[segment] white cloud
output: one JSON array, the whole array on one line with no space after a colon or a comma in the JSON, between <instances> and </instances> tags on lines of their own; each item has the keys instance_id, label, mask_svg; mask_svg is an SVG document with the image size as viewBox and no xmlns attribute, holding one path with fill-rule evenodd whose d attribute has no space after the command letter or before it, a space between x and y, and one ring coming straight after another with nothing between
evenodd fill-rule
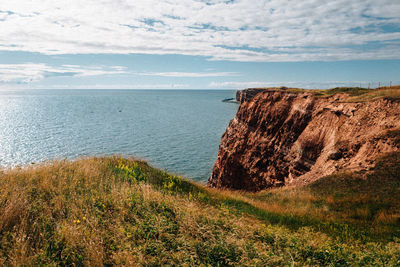
<instances>
[{"instance_id":1,"label":"white cloud","mask_svg":"<svg viewBox=\"0 0 400 267\"><path fill-rule=\"evenodd\" d=\"M98 66L84 67L76 65L64 65L57 67L50 66L46 64L40 63L25 63L23 64L0 64L0 82L11 83L26 83L39 81L47 77L66 76L78 76L82 77L89 76L112 75L119 74L123 74L127 73L123 67L117 66L106 67L102 66Z\"/></svg>"},{"instance_id":2,"label":"white cloud","mask_svg":"<svg viewBox=\"0 0 400 267\"><path fill-rule=\"evenodd\" d=\"M76 85L62 84L58 84L50 85L46 86L46 89L89 89L87 90L94 89L117 89L119 90L132 89L184 89L188 88L189 84L173 83L167 83L145 84L134 84L136 83L128 84L107 84L98 83L94 84L84 84ZM11 90L32 89L43 89L43 86L39 84L0 84L0 90L4 90L7 91Z\"/></svg>"},{"instance_id":3,"label":"white cloud","mask_svg":"<svg viewBox=\"0 0 400 267\"><path fill-rule=\"evenodd\" d=\"M222 77L235 76L239 76L240 74L236 72L145 72L141 73L135 73L136 75L147 76L151 76L170 77L189 78L193 78L214 77Z\"/></svg>"},{"instance_id":4,"label":"white cloud","mask_svg":"<svg viewBox=\"0 0 400 267\"><path fill-rule=\"evenodd\" d=\"M22 64L0 64L0 82L11 83L23 83L36 82L49 77L71 76L84 77L91 76L114 75L119 75L124 74L128 75L145 76L173 77L178 78L193 78L216 77L220 77L239 76L239 73L233 72L134 72L128 71L124 66L90 66L68 65L62 65L58 67L52 66L42 63L26 63ZM160 86L155 86L158 88L164 88L165 84L161 84ZM152 86L145 84L144 87L153 88ZM172 87L168 84L167 88Z\"/></svg>"},{"instance_id":5,"label":"white cloud","mask_svg":"<svg viewBox=\"0 0 400 267\"><path fill-rule=\"evenodd\" d=\"M214 60L255 61L301 61L367 59L400 59L400 2L396 0L299 0L295 1L283 0L246 0L224 1L172 0L168 1L148 0L71 0L67 1L55 0L15 0L0 2L0 50L38 52L47 54L112 53L178 54L207 56Z\"/></svg>"}]
</instances>

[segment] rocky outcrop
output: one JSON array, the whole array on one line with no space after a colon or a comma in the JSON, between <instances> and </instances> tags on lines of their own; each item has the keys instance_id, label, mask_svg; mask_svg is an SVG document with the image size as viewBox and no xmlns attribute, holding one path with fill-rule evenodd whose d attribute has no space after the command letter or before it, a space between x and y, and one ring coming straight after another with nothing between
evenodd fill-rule
<instances>
[{"instance_id":1,"label":"rocky outcrop","mask_svg":"<svg viewBox=\"0 0 400 267\"><path fill-rule=\"evenodd\" d=\"M208 184L213 187L238 189L255 191L271 187L295 184L306 184L326 175L345 169L364 172L373 167L376 159L385 152L400 151L400 144L393 139L390 131L400 129L400 101L382 99L361 103L350 103L344 102L348 95L344 94L339 94L326 98L316 98L312 92L305 91L297 93L287 91L262 89L258 91L241 92L238 100L241 104L235 118L231 122L222 137L217 160L215 164Z\"/></svg>"},{"instance_id":2,"label":"rocky outcrop","mask_svg":"<svg viewBox=\"0 0 400 267\"><path fill-rule=\"evenodd\" d=\"M238 90L236 93L236 101L240 102L238 103L244 103L242 102L248 101L254 97L259 93L263 91L270 90L268 91L275 90L286 90L290 88L284 87L272 87L270 88L250 88L243 90Z\"/></svg>"},{"instance_id":3,"label":"rocky outcrop","mask_svg":"<svg viewBox=\"0 0 400 267\"><path fill-rule=\"evenodd\" d=\"M244 103L242 102L248 101L251 99L260 92L265 91L265 89L259 88L248 88L250 89L242 90L238 90L236 93L236 101L240 102L238 103Z\"/></svg>"}]
</instances>

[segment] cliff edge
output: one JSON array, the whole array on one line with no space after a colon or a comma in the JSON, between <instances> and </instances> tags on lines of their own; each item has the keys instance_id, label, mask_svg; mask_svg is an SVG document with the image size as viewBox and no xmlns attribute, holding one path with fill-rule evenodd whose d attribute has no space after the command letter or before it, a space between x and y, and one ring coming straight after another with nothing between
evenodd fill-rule
<instances>
[{"instance_id":1,"label":"cliff edge","mask_svg":"<svg viewBox=\"0 0 400 267\"><path fill-rule=\"evenodd\" d=\"M385 153L400 150L400 87L398 88L383 88L372 90L350 88L346 90L342 88L321 91L313 90L297 90L285 88L257 89L244 90L237 94L237 99L241 104L235 118L230 123L222 137L217 159L208 183L211 187L256 191L271 187L296 184L300 185L312 182L321 177L340 171L347 170L365 173L372 169L377 158Z\"/></svg>"}]
</instances>

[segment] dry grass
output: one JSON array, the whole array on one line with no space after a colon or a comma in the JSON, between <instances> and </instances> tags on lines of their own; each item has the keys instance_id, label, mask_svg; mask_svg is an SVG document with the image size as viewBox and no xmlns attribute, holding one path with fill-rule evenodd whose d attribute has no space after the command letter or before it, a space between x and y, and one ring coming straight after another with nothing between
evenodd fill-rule
<instances>
[{"instance_id":1,"label":"dry grass","mask_svg":"<svg viewBox=\"0 0 400 267\"><path fill-rule=\"evenodd\" d=\"M345 240L333 235L326 227L320 229L312 224L293 227L298 217L283 217L291 220L274 221L274 216L299 215L316 215L311 210L318 199L311 190L307 192L292 188L271 190L257 194L241 193L208 189L151 167L143 162L116 157L106 158L90 158L73 161L62 161L23 168L3 171L0 176L0 264L5 265L85 265L90 266L113 265L185 265L238 266L326 265L351 264L372 266L384 262L390 265L395 265L400 256L400 246L395 239L388 243L373 241L365 244L351 237ZM391 223L392 215L381 211L375 218L376 223L384 224Z\"/></svg>"},{"instance_id":2,"label":"dry grass","mask_svg":"<svg viewBox=\"0 0 400 267\"><path fill-rule=\"evenodd\" d=\"M343 101L346 102L366 102L381 99L396 100L400 100L400 85L389 87L382 87L375 89L371 89L356 87L342 87L325 90L313 90L316 96L321 97L328 97L333 95L337 93L345 93L349 95L349 97Z\"/></svg>"},{"instance_id":3,"label":"dry grass","mask_svg":"<svg viewBox=\"0 0 400 267\"><path fill-rule=\"evenodd\" d=\"M352 225L359 229L364 229L371 234L380 237L386 236L390 237L400 230L400 152L385 155L378 161L373 172L366 176L348 172L336 174L322 178L313 184L302 187L291 187L268 190L256 193L237 193L227 192L232 198L239 194L239 198L263 210L274 213L285 214L289 216L297 216L305 218L314 218L319 220L339 222Z\"/></svg>"},{"instance_id":4,"label":"dry grass","mask_svg":"<svg viewBox=\"0 0 400 267\"><path fill-rule=\"evenodd\" d=\"M302 189L286 187L284 188L270 189L256 193L252 193L226 190L215 192L227 198L232 198L243 201L250 204L255 207L271 212L284 214L297 215L301 216L309 214L313 207L313 203L316 201L316 197L309 191ZM319 214L317 210L315 214Z\"/></svg>"},{"instance_id":5,"label":"dry grass","mask_svg":"<svg viewBox=\"0 0 400 267\"><path fill-rule=\"evenodd\" d=\"M261 88L270 91L282 91L294 93L311 92L317 97L323 98L330 97L334 95L339 93L343 94L347 94L350 96L343 102L364 102L373 101L379 99L400 100L400 85L397 85L389 87L382 87L374 89L370 89L358 87L340 87L329 89L320 90L322 89L309 89L291 88L281 87Z\"/></svg>"},{"instance_id":6,"label":"dry grass","mask_svg":"<svg viewBox=\"0 0 400 267\"><path fill-rule=\"evenodd\" d=\"M216 262L227 263L231 260L238 262L249 260L242 251L240 260L235 253L245 247L243 240L261 226L249 218L226 217L225 212L209 205L204 205L179 196L164 193L143 182L132 181L115 173L121 164L131 170L139 165L133 161L126 161L122 159L91 158L72 162L60 162L5 172L1 177L0 204L1 227L0 232L2 234L0 259L6 264L19 265L55 264L66 265L133 265L160 264L187 262L194 265L209 260L199 258L196 248L207 240L212 245L204 249L204 253L218 245L221 251L234 249L232 259L216 250L214 257ZM255 247L260 257L265 254L262 249Z\"/></svg>"},{"instance_id":7,"label":"dry grass","mask_svg":"<svg viewBox=\"0 0 400 267\"><path fill-rule=\"evenodd\" d=\"M349 97L351 98L346 99L346 102L364 102L371 101L379 99L398 100L400 100L400 86L395 86L390 88L384 87L379 88L371 91L365 94Z\"/></svg>"}]
</instances>

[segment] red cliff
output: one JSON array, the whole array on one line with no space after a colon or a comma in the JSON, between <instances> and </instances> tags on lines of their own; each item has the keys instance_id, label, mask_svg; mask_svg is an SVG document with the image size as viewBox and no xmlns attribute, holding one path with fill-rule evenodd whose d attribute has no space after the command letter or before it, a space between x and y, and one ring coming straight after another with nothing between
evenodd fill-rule
<instances>
[{"instance_id":1,"label":"red cliff","mask_svg":"<svg viewBox=\"0 0 400 267\"><path fill-rule=\"evenodd\" d=\"M217 160L208 183L211 187L237 189L255 191L271 187L295 184L306 184L326 175L346 169L354 171L366 172L374 166L375 160L385 152L400 151L399 137L395 133L399 134L400 124L400 103L397 99L381 98L374 100L359 102L349 102L349 94L336 94L324 97L317 97L315 91L305 91L295 92L283 90L272 90L264 89L257 92L253 89L251 93L243 92L239 93L241 104L235 118L230 123L222 137Z\"/></svg>"}]
</instances>

